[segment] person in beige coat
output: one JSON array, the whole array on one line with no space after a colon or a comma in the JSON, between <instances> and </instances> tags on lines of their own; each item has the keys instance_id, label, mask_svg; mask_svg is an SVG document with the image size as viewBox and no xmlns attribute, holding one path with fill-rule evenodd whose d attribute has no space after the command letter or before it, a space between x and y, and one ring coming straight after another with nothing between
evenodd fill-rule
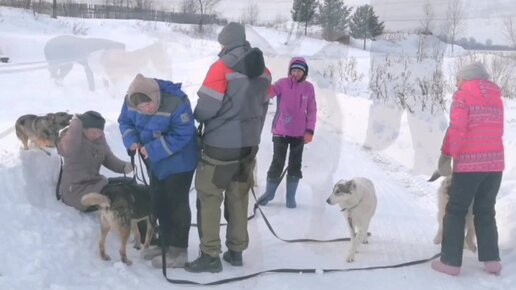
<instances>
[{"instance_id":1,"label":"person in beige coat","mask_svg":"<svg viewBox=\"0 0 516 290\"><path fill-rule=\"evenodd\" d=\"M103 188L108 184L108 179L99 173L100 169L102 165L111 170L117 173L130 173L133 169L130 163L122 161L113 154L105 139L104 132L105 119L97 112L93 111L88 111L79 115L74 115L67 130L57 145L58 152L63 158L63 166L61 183L59 189L62 199L64 203L81 211L88 211L89 209L81 203L81 198L86 194L94 192L98 193L102 193Z\"/></svg>"}]
</instances>

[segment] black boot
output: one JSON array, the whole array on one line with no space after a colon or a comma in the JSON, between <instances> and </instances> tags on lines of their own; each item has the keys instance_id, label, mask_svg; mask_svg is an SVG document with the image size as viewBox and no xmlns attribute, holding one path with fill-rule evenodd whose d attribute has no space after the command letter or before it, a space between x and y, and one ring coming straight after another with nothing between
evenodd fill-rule
<instances>
[{"instance_id":1,"label":"black boot","mask_svg":"<svg viewBox=\"0 0 516 290\"><path fill-rule=\"evenodd\" d=\"M267 180L266 187L266 191L262 196L261 195L257 201L258 204L262 206L266 206L269 201L273 200L274 197L277 189L279 185L279 181L278 181L268 178Z\"/></svg>"},{"instance_id":2,"label":"black boot","mask_svg":"<svg viewBox=\"0 0 516 290\"><path fill-rule=\"evenodd\" d=\"M297 204L296 203L295 197L299 181L299 179L300 178L287 176L286 193L286 204L287 208L296 208Z\"/></svg>"},{"instance_id":3,"label":"black boot","mask_svg":"<svg viewBox=\"0 0 516 290\"><path fill-rule=\"evenodd\" d=\"M217 273L222 271L222 266L221 261L219 256L213 257L201 252L200 256L195 260L191 262L186 263L184 269L189 272L197 273L206 272Z\"/></svg>"},{"instance_id":4,"label":"black boot","mask_svg":"<svg viewBox=\"0 0 516 290\"><path fill-rule=\"evenodd\" d=\"M243 265L242 252L240 251L235 251L229 250L223 253L223 259L229 263L233 266L241 266Z\"/></svg>"}]
</instances>

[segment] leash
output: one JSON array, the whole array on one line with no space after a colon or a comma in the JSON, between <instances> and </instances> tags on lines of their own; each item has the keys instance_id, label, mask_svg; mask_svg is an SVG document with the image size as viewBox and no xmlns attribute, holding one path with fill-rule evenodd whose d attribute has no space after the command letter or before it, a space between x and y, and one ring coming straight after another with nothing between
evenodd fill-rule
<instances>
[{"instance_id":1,"label":"leash","mask_svg":"<svg viewBox=\"0 0 516 290\"><path fill-rule=\"evenodd\" d=\"M161 244L162 274L168 283L182 285L190 285L211 286L246 280L263 274L270 273L315 274L338 272L346 272L372 270L387 269L391 269L411 266L428 262L440 256L440 253L434 255L428 258L421 259L397 264L391 265L386 265L363 267L339 269L307 269L285 268L265 270L250 274L204 283L188 280L170 279L167 274L165 245L162 239ZM274 230L259 205L255 203L252 217L254 217L258 208L268 228L275 237L280 240L288 243L305 242L326 242L349 241L351 238L340 238L329 240L303 239L295 239L289 240L279 237ZM256 194L251 186L251 191L256 201L257 201ZM160 237L162 234L162 229L160 229Z\"/></svg>"},{"instance_id":2,"label":"leash","mask_svg":"<svg viewBox=\"0 0 516 290\"><path fill-rule=\"evenodd\" d=\"M440 252L428 258L411 261L392 265L387 265L363 267L338 269L301 269L287 268L273 269L261 271L247 275L240 276L204 283L187 280L172 279L167 277L166 263L163 263L162 268L162 273L166 280L170 283L182 285L193 285L208 286L219 285L234 282L245 280L267 273L271 273L312 274L320 274L336 272L347 272L371 270L392 269L411 266L428 262L440 256ZM164 252L163 247L162 249L162 255Z\"/></svg>"},{"instance_id":3,"label":"leash","mask_svg":"<svg viewBox=\"0 0 516 290\"><path fill-rule=\"evenodd\" d=\"M58 179L55 192L56 198L57 201L61 200L62 196L59 191L60 185L62 180L63 166L63 157L62 157L59 155L58 154L60 161L60 168L59 172Z\"/></svg>"},{"instance_id":4,"label":"leash","mask_svg":"<svg viewBox=\"0 0 516 290\"><path fill-rule=\"evenodd\" d=\"M137 165L136 167L135 156L136 155L138 150L133 150L127 149L127 153L130 157L131 166L133 167L134 173L133 178L137 181L141 181L145 186L149 186L149 184L146 179L144 174L144 170L143 163L145 163L142 158L141 154L138 153L139 159L139 171ZM140 173L141 177L138 176L138 170Z\"/></svg>"}]
</instances>

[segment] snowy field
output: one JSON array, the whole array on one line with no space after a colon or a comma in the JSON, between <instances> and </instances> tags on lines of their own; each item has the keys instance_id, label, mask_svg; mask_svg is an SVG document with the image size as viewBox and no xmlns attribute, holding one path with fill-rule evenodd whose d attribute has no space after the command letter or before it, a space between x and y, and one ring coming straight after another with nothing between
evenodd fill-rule
<instances>
[{"instance_id":1,"label":"snowy field","mask_svg":"<svg viewBox=\"0 0 516 290\"><path fill-rule=\"evenodd\" d=\"M97 56L91 58L97 89L90 92L82 67L76 64L60 87L51 79L44 63L43 46L54 36L68 34L76 22L88 30L86 36L110 39L124 43L128 51L139 52L128 56L139 58L154 58L156 54L144 49L159 41L162 65L143 64L137 69L147 75L182 83L195 107L196 93L211 63L216 60L219 46L214 37L204 39L193 37L189 26L144 23L140 21L91 20L62 18L55 20L12 9L0 8L0 51L11 58L11 64L0 64L0 218L5 221L2 231L0 274L0 289L49 289L54 290L119 289L166 289L172 286L134 249L127 250L133 266L122 264L117 254L119 243L116 235L110 233L106 248L114 260L108 262L100 260L98 253L99 224L97 215L81 213L55 200L54 192L59 168L59 158L52 149L50 157L40 150L23 151L14 131L14 123L20 115L65 111L73 114L95 109L106 117L106 135L113 152L122 159L128 160L116 122L126 89L133 75L124 75L111 83ZM169 278L191 280L204 283L276 268L316 269L349 268L391 265L427 258L439 252L440 247L432 243L437 226L437 184L425 182L435 165L427 161L426 170L414 170L414 142L420 135L411 135L409 117L403 112L399 135L391 145L381 151L367 151L362 148L368 126L370 101L367 97L367 76L347 93L328 84L322 72L334 60L355 57L358 62L358 71L368 75L370 59L369 52L299 36L260 27L248 27L247 34L251 43L263 49L274 80L285 76L290 57L301 55L307 58L311 73L308 79L314 83L319 107L319 118L313 143L305 147L303 175L297 194L298 208L293 210L285 208L285 184L280 186L275 200L263 209L278 235L285 239L307 238L330 239L349 236L344 219L337 208L327 205L325 201L336 181L364 175L374 181L378 196L378 207L370 228L369 244L360 247L354 263L346 263L347 242L285 244L269 232L260 214L249 222L250 246L244 253L244 267L233 267L223 261L224 272L216 274L192 274L180 269L169 271ZM497 204L497 214L503 270L500 276L487 275L472 252L465 252L462 273L458 278L431 271L429 263L395 269L318 274L267 274L247 280L216 287L225 289L516 289L516 252L514 247L516 238L516 102L506 101L506 169ZM270 106L258 158L258 194L262 193L272 154L270 127L275 106ZM192 227L190 234L189 260L198 256L198 230ZM424 138L442 138L443 125L429 123L435 134ZM439 154L439 146L428 146L428 154ZM191 207L195 218L195 191L192 191ZM425 139L425 144L433 144L435 140ZM108 177L114 174L103 170Z\"/></svg>"}]
</instances>

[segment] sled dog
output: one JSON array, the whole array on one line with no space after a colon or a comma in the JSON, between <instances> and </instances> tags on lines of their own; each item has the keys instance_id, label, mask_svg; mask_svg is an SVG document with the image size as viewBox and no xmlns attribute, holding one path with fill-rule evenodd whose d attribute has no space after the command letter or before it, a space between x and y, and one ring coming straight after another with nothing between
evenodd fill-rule
<instances>
[{"instance_id":1,"label":"sled dog","mask_svg":"<svg viewBox=\"0 0 516 290\"><path fill-rule=\"evenodd\" d=\"M452 178L453 177L449 176L444 178L438 190L438 230L433 240L434 244L441 244L442 240L443 228L443 219L446 211L446 207L449 200L449 191L451 184ZM468 209L468 213L466 215L466 226L465 233L464 248L469 250L473 252L476 252L477 247L475 242L476 236L473 217L473 202ZM440 176L436 171L430 179L430 182L434 181L440 177Z\"/></svg>"},{"instance_id":2,"label":"sled dog","mask_svg":"<svg viewBox=\"0 0 516 290\"><path fill-rule=\"evenodd\" d=\"M362 177L357 177L348 181L342 180L336 183L331 194L326 201L330 205L338 204L342 212L346 218L351 236L351 243L346 260L348 262L354 262L355 254L360 243L367 243L368 228L375 211L377 204L377 200L374 185L369 179Z\"/></svg>"},{"instance_id":3,"label":"sled dog","mask_svg":"<svg viewBox=\"0 0 516 290\"><path fill-rule=\"evenodd\" d=\"M31 114L24 115L18 118L15 124L15 129L18 139L22 142L24 150L29 150L29 142L34 143L38 148L42 149L46 147L55 147L55 145L59 135L59 131L69 125L72 115L65 112L59 112L55 113L49 113L43 116L39 116Z\"/></svg>"},{"instance_id":4,"label":"sled dog","mask_svg":"<svg viewBox=\"0 0 516 290\"><path fill-rule=\"evenodd\" d=\"M127 258L126 249L132 228L135 238L134 248L141 249L141 241L140 232L137 226L138 221L146 220L147 224L146 234L144 244L144 248L148 248L150 244L154 229L151 223L151 203L149 194L141 185L131 184L118 184L114 185L109 185L103 190L102 194L96 193L91 193L84 195L81 199L82 204L86 206L98 206L100 210L99 212L101 229L101 236L99 242L100 257L104 260L112 259L106 254L105 247L105 241L108 233L112 227L119 233L121 240L121 246L119 251L123 264L131 265L132 261Z\"/></svg>"}]
</instances>

